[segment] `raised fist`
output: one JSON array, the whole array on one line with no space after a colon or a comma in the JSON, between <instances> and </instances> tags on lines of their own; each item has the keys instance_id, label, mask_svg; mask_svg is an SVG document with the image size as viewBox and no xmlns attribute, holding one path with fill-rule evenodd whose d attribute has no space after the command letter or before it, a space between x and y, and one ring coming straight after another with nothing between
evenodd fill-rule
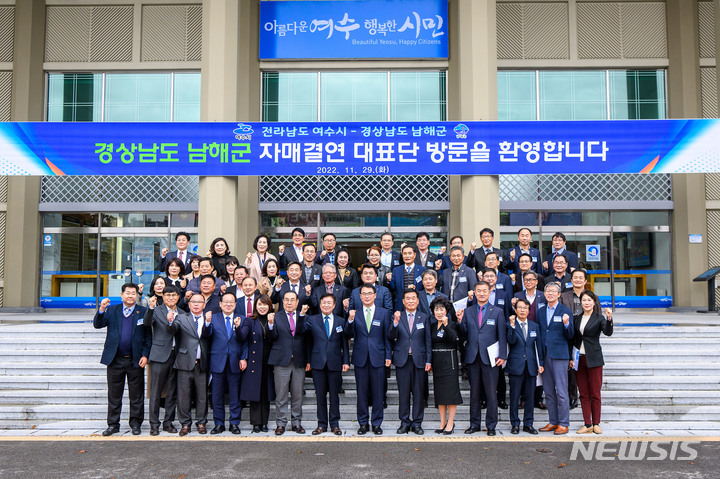
<instances>
[{"instance_id":1,"label":"raised fist","mask_svg":"<svg viewBox=\"0 0 720 479\"><path fill-rule=\"evenodd\" d=\"M148 298L149 309L153 309L156 307L157 301L157 297L155 296L153 296Z\"/></svg>"},{"instance_id":2,"label":"raised fist","mask_svg":"<svg viewBox=\"0 0 720 479\"><path fill-rule=\"evenodd\" d=\"M356 314L356 310L351 310L350 309L348 318L350 322L354 321L355 316Z\"/></svg>"},{"instance_id":3,"label":"raised fist","mask_svg":"<svg viewBox=\"0 0 720 479\"><path fill-rule=\"evenodd\" d=\"M99 310L99 312L104 313L106 309L110 304L110 299L108 298L104 298L101 302Z\"/></svg>"},{"instance_id":4,"label":"raised fist","mask_svg":"<svg viewBox=\"0 0 720 479\"><path fill-rule=\"evenodd\" d=\"M397 325L399 324L399 321L401 316L401 312L397 311L396 311L394 315L394 324Z\"/></svg>"},{"instance_id":5,"label":"raised fist","mask_svg":"<svg viewBox=\"0 0 720 479\"><path fill-rule=\"evenodd\" d=\"M212 317L212 312L208 311L205 315L206 321L211 321Z\"/></svg>"},{"instance_id":6,"label":"raised fist","mask_svg":"<svg viewBox=\"0 0 720 479\"><path fill-rule=\"evenodd\" d=\"M285 245L280 245L278 249L279 250L279 254L281 255L283 254L285 249Z\"/></svg>"},{"instance_id":7,"label":"raised fist","mask_svg":"<svg viewBox=\"0 0 720 479\"><path fill-rule=\"evenodd\" d=\"M470 250L473 251L476 249L477 245L477 243L476 242L472 242L470 246Z\"/></svg>"},{"instance_id":8,"label":"raised fist","mask_svg":"<svg viewBox=\"0 0 720 479\"><path fill-rule=\"evenodd\" d=\"M165 258L169 250L167 249L169 248L163 248L161 251L161 258Z\"/></svg>"},{"instance_id":9,"label":"raised fist","mask_svg":"<svg viewBox=\"0 0 720 479\"><path fill-rule=\"evenodd\" d=\"M270 325L274 324L274 319L275 313L269 313L267 316L268 324Z\"/></svg>"},{"instance_id":10,"label":"raised fist","mask_svg":"<svg viewBox=\"0 0 720 479\"><path fill-rule=\"evenodd\" d=\"M309 305L308 304L304 304L301 309L301 315L306 315L309 309Z\"/></svg>"}]
</instances>

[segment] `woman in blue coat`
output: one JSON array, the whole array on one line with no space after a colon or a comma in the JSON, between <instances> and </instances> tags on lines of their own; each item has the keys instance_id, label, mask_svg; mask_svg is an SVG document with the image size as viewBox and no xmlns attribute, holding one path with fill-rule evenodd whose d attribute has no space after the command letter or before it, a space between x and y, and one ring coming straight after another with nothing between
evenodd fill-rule
<instances>
[{"instance_id":1,"label":"woman in blue coat","mask_svg":"<svg viewBox=\"0 0 720 479\"><path fill-rule=\"evenodd\" d=\"M274 316L272 302L267 295L260 295L256 298L253 310L253 315L245 319L240 326L240 336L242 341L247 341L248 349L247 367L243 374L241 386L240 399L250 403L250 421L253 426L253 433L267 432L270 407L270 401L274 401L275 397L272 365L267 364L271 346L271 342L268 327L268 317Z\"/></svg>"}]
</instances>

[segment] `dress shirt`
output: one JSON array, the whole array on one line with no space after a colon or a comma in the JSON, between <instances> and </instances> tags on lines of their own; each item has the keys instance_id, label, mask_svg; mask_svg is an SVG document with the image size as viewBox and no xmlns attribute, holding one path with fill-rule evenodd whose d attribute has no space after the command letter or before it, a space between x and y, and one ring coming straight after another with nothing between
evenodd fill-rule
<instances>
[{"instance_id":1,"label":"dress shirt","mask_svg":"<svg viewBox=\"0 0 720 479\"><path fill-rule=\"evenodd\" d=\"M393 267L392 260L392 252L387 252L383 251L381 251L381 264L391 268Z\"/></svg>"}]
</instances>

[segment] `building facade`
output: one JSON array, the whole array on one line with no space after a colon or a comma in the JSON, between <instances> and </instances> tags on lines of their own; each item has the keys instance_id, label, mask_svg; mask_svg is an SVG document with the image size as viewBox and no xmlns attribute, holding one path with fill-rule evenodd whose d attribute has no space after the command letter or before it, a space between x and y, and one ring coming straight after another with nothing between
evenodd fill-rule
<instances>
[{"instance_id":1,"label":"building facade","mask_svg":"<svg viewBox=\"0 0 720 479\"><path fill-rule=\"evenodd\" d=\"M577 0L554 1L448 0L448 60L341 60L259 61L259 0L164 1L0 0L0 121L511 121L697 118L718 117L717 43L720 2L687 0L602 2ZM583 255L587 244L601 245L601 262L587 263L596 292L623 307L701 307L707 304L706 286L691 280L711 266L720 266L720 174L451 176L319 176L199 177L171 170L163 177L7 177L0 180L0 275L3 307L92 307L95 296L116 295L128 274L147 285L157 267L156 259L178 231L188 231L201 254L216 236L225 236L234 255L244 258L258 232L270 233L276 245L288 240L293 226L303 226L312 240L331 230L357 257L385 231L394 232L398 245L422 230L430 234L432 246L438 248L456 233L464 236L466 250L485 226L492 228L501 247L514 243L519 227L531 227L535 246L548 253L553 232L565 232L570 249ZM702 243L690 243L690 235L702 235Z\"/></svg>"}]
</instances>

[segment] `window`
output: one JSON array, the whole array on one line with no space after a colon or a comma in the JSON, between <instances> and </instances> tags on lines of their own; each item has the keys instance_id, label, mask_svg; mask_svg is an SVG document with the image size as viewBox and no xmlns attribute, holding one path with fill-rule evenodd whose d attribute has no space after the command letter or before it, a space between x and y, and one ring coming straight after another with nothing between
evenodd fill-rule
<instances>
[{"instance_id":1,"label":"window","mask_svg":"<svg viewBox=\"0 0 720 479\"><path fill-rule=\"evenodd\" d=\"M68 74L50 74L48 80L48 96L47 117L48 121L113 121L120 122L143 121L200 121L200 73L70 73Z\"/></svg>"},{"instance_id":2,"label":"window","mask_svg":"<svg viewBox=\"0 0 720 479\"><path fill-rule=\"evenodd\" d=\"M410 72L263 72L262 120L267 121L444 121L446 117L446 73L442 71Z\"/></svg>"},{"instance_id":3,"label":"window","mask_svg":"<svg viewBox=\"0 0 720 479\"><path fill-rule=\"evenodd\" d=\"M585 71L498 71L498 119L503 120L593 120L616 119L664 119L666 115L665 86L665 70L631 71L609 70Z\"/></svg>"}]
</instances>

